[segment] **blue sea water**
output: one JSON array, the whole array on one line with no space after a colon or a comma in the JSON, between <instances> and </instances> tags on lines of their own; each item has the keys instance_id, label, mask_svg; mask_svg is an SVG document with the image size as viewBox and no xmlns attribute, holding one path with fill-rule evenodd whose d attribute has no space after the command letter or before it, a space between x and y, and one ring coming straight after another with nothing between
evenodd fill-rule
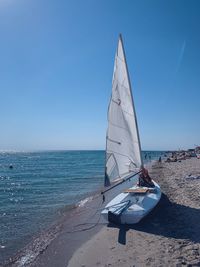
<instances>
[{"instance_id":1,"label":"blue sea water","mask_svg":"<svg viewBox=\"0 0 200 267\"><path fill-rule=\"evenodd\" d=\"M32 152L0 153L0 263L5 261L23 247L31 240L32 236L49 226L58 216L61 210L67 206L75 204L82 199L88 194L96 190L102 186L104 181L104 173L105 151L50 151L48 152ZM156 159L163 154L163 152L147 151L142 153L146 161ZM14 168L8 168L11 164Z\"/></svg>"}]
</instances>

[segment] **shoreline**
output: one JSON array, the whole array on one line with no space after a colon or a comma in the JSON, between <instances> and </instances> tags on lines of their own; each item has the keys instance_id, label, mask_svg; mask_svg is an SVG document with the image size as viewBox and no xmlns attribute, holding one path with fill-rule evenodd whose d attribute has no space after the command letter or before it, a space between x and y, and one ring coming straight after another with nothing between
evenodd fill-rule
<instances>
[{"instance_id":1,"label":"shoreline","mask_svg":"<svg viewBox=\"0 0 200 267\"><path fill-rule=\"evenodd\" d=\"M99 187L99 189L92 192L86 194L84 198L76 204L71 206L73 207L68 210L68 206L63 209L59 217L54 224L53 224L45 231L40 232L37 236L36 234L29 243L6 262L5 262L3 266L54 266L57 264L56 262L52 263L52 260L48 261L52 257L52 253L54 253L56 248L56 256L61 253L61 259L64 254L63 261L63 265L59 261L59 266L65 266L76 250L84 243L88 240L99 231L103 226L108 224L100 215L100 208L102 204L102 196L100 193L103 187ZM115 188L116 189L106 194L106 202L108 202L117 194L119 189ZM66 254L62 249L63 248L57 249L57 243L61 244L59 243L64 242L62 247L68 246L68 243L72 243ZM151 162L147 162L148 167L155 163L153 159ZM83 225L80 227L75 227L79 223L80 221ZM62 235L65 235L65 238L62 238Z\"/></svg>"},{"instance_id":2,"label":"shoreline","mask_svg":"<svg viewBox=\"0 0 200 267\"><path fill-rule=\"evenodd\" d=\"M23 250L13 257L12 261L3 266L32 266L30 267L59 266L79 267L85 266L89 267L98 266L110 267L121 266L150 266L154 267L161 266L200 266L200 227L198 223L200 216L199 201L200 179L188 179L189 174L192 177L200 175L200 160L196 158L190 158L180 162L166 163L157 163L153 160L151 164L150 175L161 187L162 193L162 197L156 208L145 218L140 223L135 225L118 227L107 223L100 215L102 204L102 197L97 190L95 195L91 194L86 203L84 198L77 208L63 213L58 224L41 234L34 240ZM106 196L107 203L117 192L117 187Z\"/></svg>"},{"instance_id":3,"label":"shoreline","mask_svg":"<svg viewBox=\"0 0 200 267\"><path fill-rule=\"evenodd\" d=\"M74 223L73 224L74 217L80 218L79 217L85 209L90 209L91 203L94 203L94 200L99 193L100 193L102 189L100 186L99 189L89 193L85 194L84 198L78 201L77 203L64 206L57 213L56 218L47 228L47 229L37 233L33 235L30 241L26 246L21 249L11 257L2 263L0 265L5 267L14 266L32 266L32 264L38 256L42 254L56 237L60 234L64 225L67 224L69 228L73 229Z\"/></svg>"},{"instance_id":4,"label":"shoreline","mask_svg":"<svg viewBox=\"0 0 200 267\"><path fill-rule=\"evenodd\" d=\"M56 251L55 256L60 255L59 257L63 259L63 265L59 260L59 266L66 266L73 254L79 247L97 233L103 226L108 224L104 219L100 218L99 211L97 213L96 211L102 203L102 195L99 194L102 189L100 186L99 189L92 192L86 194L84 198L76 204L72 205L72 209L68 210L68 206L61 209L61 213L55 222L47 228L47 230L41 232L34 236L30 242L26 246L20 250L3 265L6 266L55 266L57 263L51 260L52 254ZM107 202L119 193L117 188L108 194L106 194ZM79 221L85 225L78 229L73 227L78 224ZM145 164L149 167L156 163L154 159L151 162L149 161ZM67 249L67 253L65 252L63 247L68 247L69 242L70 244L71 242L70 249ZM58 247L57 243L61 244L62 242L62 247L56 248ZM85 228L91 228L86 231ZM78 232L76 233L73 232L78 230ZM62 237L63 234L66 237ZM83 231L85 232L83 235Z\"/></svg>"},{"instance_id":5,"label":"shoreline","mask_svg":"<svg viewBox=\"0 0 200 267\"><path fill-rule=\"evenodd\" d=\"M34 240L40 240L40 236L51 236L52 239L51 228L53 233L54 231L55 225L59 224L63 217L65 217L65 213L69 214L71 212L70 207L76 207L80 201L80 205L84 205L84 204L89 196L89 198L102 189L103 179L103 172L101 178L93 178L95 179L91 186L88 186L88 191L86 185L83 191L81 188L77 190L78 193L71 196L76 196L72 199L68 198L68 194L66 191L66 201L61 199L64 203L60 207L49 210L45 210L47 216L45 220L45 213L40 215L42 215L42 219L40 221L40 216L36 216L41 214L36 212L32 220L28 217L34 214L31 210L31 205L26 211L25 215L19 213L19 217L15 218L15 214L11 210L10 216L13 216L17 221L9 225L11 220L6 221L7 217L5 215L5 222L3 221L1 225L6 226L8 224L10 228L10 232L12 232L12 229L16 228L13 235L2 232L1 250L0 265L7 265L21 255L29 247L31 251L31 244L34 243L34 246L38 246ZM20 190L24 189L24 193L26 188L26 183L32 184L33 179L27 179L21 166L20 160L23 159L24 166L28 166L28 169L30 169L30 165L33 169L35 165L35 159L40 161L39 166L42 163L43 155L37 155L37 157L33 156L32 154L24 157L23 153L19 153L20 157L14 157L9 158L9 162L15 162L16 168L10 173L12 181L10 182L8 190L12 189L13 191L14 184L17 180L15 182L15 172L19 172L19 176L22 177L22 189L18 190L17 187L15 197L17 202L19 198L22 202L24 210L29 200L29 194L23 196ZM147 155L147 165L151 164L150 163L150 157L152 160L165 152L151 151L143 151L143 156ZM94 161L99 172L102 161L102 152L99 159L99 154L97 161L96 154L89 155ZM2 169L6 178L8 174L7 165L7 161L3 160L4 168ZM57 203L55 197L55 202L51 200L51 196L50 201L52 206ZM20 228L21 218L22 219L25 227ZM21 202L19 202L16 207L20 211L21 210L20 205ZM62 157L64 156L56 153L55 157ZM40 204L37 200L35 203L39 208ZM29 218L31 224L25 225ZM6 179L4 179L2 185L6 184ZM90 171L95 173L95 171L91 167ZM69 162L73 162L71 158L69 158ZM46 176L44 176L44 182L46 182ZM2 211L6 211L6 207L4 207ZM77 185L81 185L81 179L79 184L78 182ZM86 180L84 175L82 180ZM32 196L31 197L32 191L30 194L30 201ZM5 194L5 201L7 201L6 196ZM21 200L21 196L25 198ZM49 195L47 195L47 200L49 197ZM47 206L49 202L46 201ZM50 159L53 157L50 155ZM14 242L11 242L13 238ZM48 167L49 162L47 162ZM47 158L49 159L49 155ZM59 200L59 194L58 197ZM41 205L42 208L42 202Z\"/></svg>"}]
</instances>

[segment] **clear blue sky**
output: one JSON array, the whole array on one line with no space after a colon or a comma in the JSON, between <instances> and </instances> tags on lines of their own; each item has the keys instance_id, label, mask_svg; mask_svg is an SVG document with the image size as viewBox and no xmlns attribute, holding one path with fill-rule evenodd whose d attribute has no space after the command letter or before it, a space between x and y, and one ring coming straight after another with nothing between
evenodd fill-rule
<instances>
[{"instance_id":1,"label":"clear blue sky","mask_svg":"<svg viewBox=\"0 0 200 267\"><path fill-rule=\"evenodd\" d=\"M142 145L142 149L170 149L187 148L200 143L200 14L200 1L168 0L164 1L124 0L78 0L0 0L0 127L0 149L28 150L47 149L105 149L105 134L107 126L107 108L111 91L111 83L115 50L119 33L122 32L131 77Z\"/></svg>"}]
</instances>

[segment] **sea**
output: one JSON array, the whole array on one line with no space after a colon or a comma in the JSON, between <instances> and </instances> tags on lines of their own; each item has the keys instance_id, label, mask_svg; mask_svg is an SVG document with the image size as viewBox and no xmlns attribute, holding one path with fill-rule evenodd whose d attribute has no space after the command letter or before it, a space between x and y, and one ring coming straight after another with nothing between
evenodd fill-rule
<instances>
[{"instance_id":1,"label":"sea","mask_svg":"<svg viewBox=\"0 0 200 267\"><path fill-rule=\"evenodd\" d=\"M42 151L38 152L0 152L0 265L6 262L20 250L27 245L34 236L48 228L61 215L64 210L75 208L79 203L83 203L89 194L91 194L103 186L104 180L105 151ZM154 160L158 160L159 157L164 155L165 151L142 151L144 161L147 163Z\"/></svg>"}]
</instances>

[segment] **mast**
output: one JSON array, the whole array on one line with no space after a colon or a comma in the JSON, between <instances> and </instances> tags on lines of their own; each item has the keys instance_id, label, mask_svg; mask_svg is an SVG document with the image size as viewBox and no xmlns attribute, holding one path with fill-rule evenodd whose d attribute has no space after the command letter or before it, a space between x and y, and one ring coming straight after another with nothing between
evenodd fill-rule
<instances>
[{"instance_id":1,"label":"mast","mask_svg":"<svg viewBox=\"0 0 200 267\"><path fill-rule=\"evenodd\" d=\"M122 36L121 32L119 35L119 39L121 42L124 55L125 64L128 78L129 86L130 86L130 90L132 102L134 113L135 122L136 126L137 135L139 147L140 152L141 168L143 167L143 161L141 151L141 144L140 139L138 126L136 112L133 98L132 89L129 73L127 65L127 63L125 51L122 37Z\"/></svg>"}]
</instances>

